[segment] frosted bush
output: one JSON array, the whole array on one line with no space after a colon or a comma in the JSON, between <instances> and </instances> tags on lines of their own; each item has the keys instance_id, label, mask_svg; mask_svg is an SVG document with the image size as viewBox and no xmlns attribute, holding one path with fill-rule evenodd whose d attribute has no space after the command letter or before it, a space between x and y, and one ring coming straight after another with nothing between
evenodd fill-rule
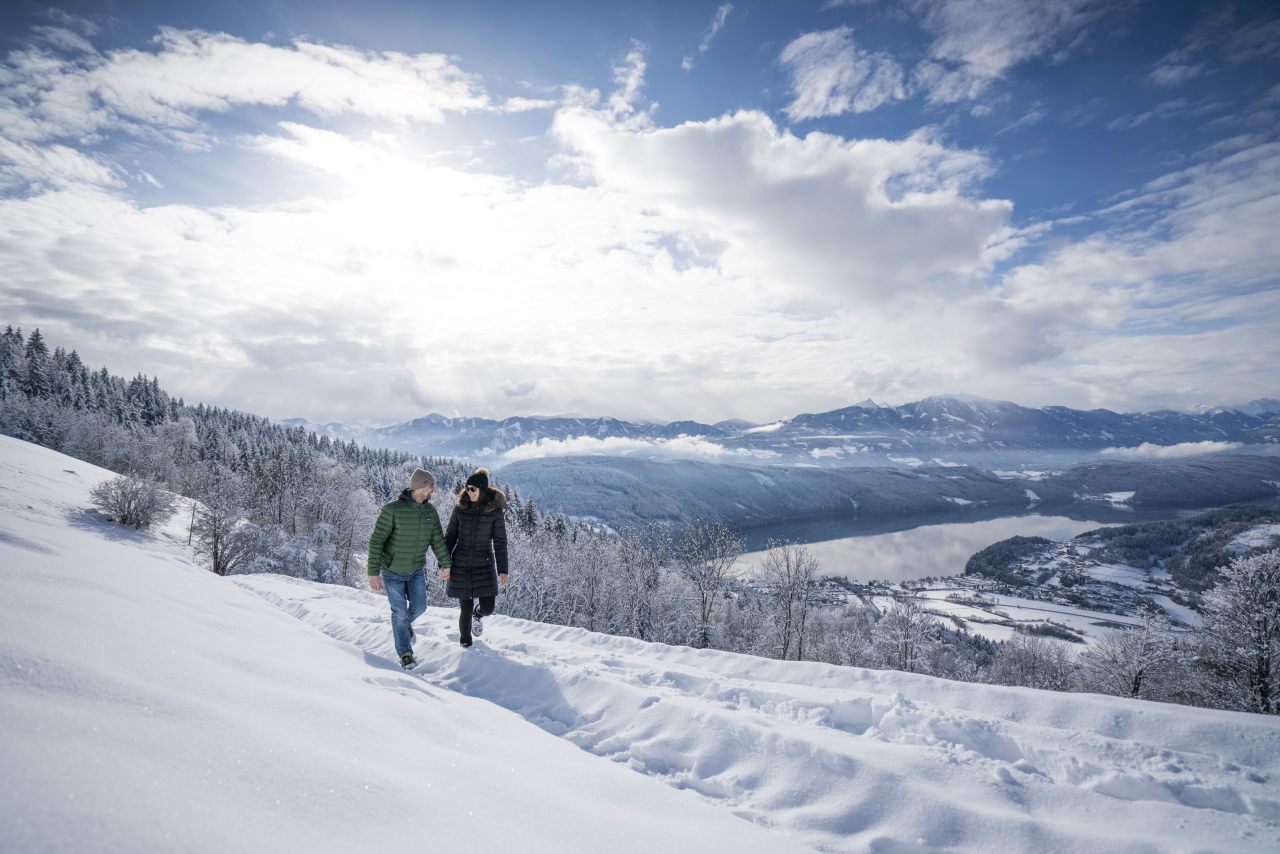
<instances>
[{"instance_id":1,"label":"frosted bush","mask_svg":"<svg viewBox=\"0 0 1280 854\"><path fill-rule=\"evenodd\" d=\"M146 529L169 518L174 512L174 496L162 488L154 481L126 476L121 476L99 484L92 489L90 494L93 504L104 514L120 524L132 526L137 529Z\"/></svg>"}]
</instances>

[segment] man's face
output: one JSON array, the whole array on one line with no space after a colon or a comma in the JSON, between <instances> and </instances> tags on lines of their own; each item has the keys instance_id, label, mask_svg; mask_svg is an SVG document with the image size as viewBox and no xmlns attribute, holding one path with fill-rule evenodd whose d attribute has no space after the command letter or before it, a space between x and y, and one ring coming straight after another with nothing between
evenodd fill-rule
<instances>
[{"instance_id":1,"label":"man's face","mask_svg":"<svg viewBox=\"0 0 1280 854\"><path fill-rule=\"evenodd\" d=\"M415 502L422 503L429 500L435 489L435 486L426 486L413 490L411 494Z\"/></svg>"}]
</instances>

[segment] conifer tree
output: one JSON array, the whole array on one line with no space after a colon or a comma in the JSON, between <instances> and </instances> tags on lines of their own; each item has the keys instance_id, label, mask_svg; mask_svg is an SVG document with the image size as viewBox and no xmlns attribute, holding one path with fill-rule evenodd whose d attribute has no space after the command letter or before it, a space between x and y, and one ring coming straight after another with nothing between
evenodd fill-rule
<instances>
[{"instance_id":1,"label":"conifer tree","mask_svg":"<svg viewBox=\"0 0 1280 854\"><path fill-rule=\"evenodd\" d=\"M25 350L26 369L22 391L30 397L38 399L50 398L52 391L52 385L49 374L49 352L42 335L37 327L32 333L27 342Z\"/></svg>"}]
</instances>

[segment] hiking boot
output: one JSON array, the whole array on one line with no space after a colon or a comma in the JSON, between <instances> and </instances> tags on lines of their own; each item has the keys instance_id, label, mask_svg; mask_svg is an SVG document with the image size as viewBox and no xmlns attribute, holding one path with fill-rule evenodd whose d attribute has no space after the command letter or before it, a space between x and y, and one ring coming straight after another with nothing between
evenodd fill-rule
<instances>
[{"instance_id":1,"label":"hiking boot","mask_svg":"<svg viewBox=\"0 0 1280 854\"><path fill-rule=\"evenodd\" d=\"M464 648L469 648L473 645L471 640L460 640L460 646Z\"/></svg>"},{"instance_id":2,"label":"hiking boot","mask_svg":"<svg viewBox=\"0 0 1280 854\"><path fill-rule=\"evenodd\" d=\"M403 669L411 669L417 665L417 662L414 656L410 651L400 656L400 664Z\"/></svg>"},{"instance_id":3,"label":"hiking boot","mask_svg":"<svg viewBox=\"0 0 1280 854\"><path fill-rule=\"evenodd\" d=\"M474 612L472 620L472 627L473 635L478 637L483 634L484 626L483 628L482 618L479 612Z\"/></svg>"}]
</instances>

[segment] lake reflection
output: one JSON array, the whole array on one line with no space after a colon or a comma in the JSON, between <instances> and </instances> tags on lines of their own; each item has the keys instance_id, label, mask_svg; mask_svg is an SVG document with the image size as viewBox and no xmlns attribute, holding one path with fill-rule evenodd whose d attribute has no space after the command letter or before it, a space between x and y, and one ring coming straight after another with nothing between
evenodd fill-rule
<instances>
[{"instance_id":1,"label":"lake reflection","mask_svg":"<svg viewBox=\"0 0 1280 854\"><path fill-rule=\"evenodd\" d=\"M1016 535L1065 540L1085 531L1121 523L1113 517L1110 521L1080 520L1062 516L1025 515L964 522L928 524L906 530L806 543L807 548L819 560L822 574L843 576L862 581L877 579L897 582L961 574L969 557L988 545ZM764 559L764 551L745 553L738 565L753 572ZM761 531L757 530L747 537L751 546L762 548ZM771 526L772 537L788 536L782 526Z\"/></svg>"}]
</instances>

